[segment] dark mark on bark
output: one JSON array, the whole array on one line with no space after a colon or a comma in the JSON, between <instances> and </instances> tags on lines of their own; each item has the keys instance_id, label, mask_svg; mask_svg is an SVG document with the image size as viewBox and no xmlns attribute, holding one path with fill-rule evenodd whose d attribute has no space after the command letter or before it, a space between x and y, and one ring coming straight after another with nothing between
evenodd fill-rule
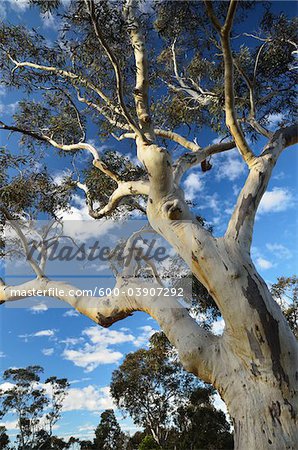
<instances>
[{"instance_id":1,"label":"dark mark on bark","mask_svg":"<svg viewBox=\"0 0 298 450\"><path fill-rule=\"evenodd\" d=\"M251 363L251 373L256 377L261 375L261 373L258 369L258 367L253 360Z\"/></svg>"},{"instance_id":2,"label":"dark mark on bark","mask_svg":"<svg viewBox=\"0 0 298 450\"><path fill-rule=\"evenodd\" d=\"M281 423L279 418L281 414L281 409L279 401L275 401L277 402L272 402L271 406L269 406L269 411L272 418L273 423L275 426L276 422L281 425Z\"/></svg>"},{"instance_id":3,"label":"dark mark on bark","mask_svg":"<svg viewBox=\"0 0 298 450\"><path fill-rule=\"evenodd\" d=\"M258 341L252 330L251 331L247 330L246 331L251 349L257 359L261 362L263 362L264 361L264 357L260 346Z\"/></svg>"},{"instance_id":4,"label":"dark mark on bark","mask_svg":"<svg viewBox=\"0 0 298 450\"><path fill-rule=\"evenodd\" d=\"M256 335L260 343L261 344L265 342L263 337L258 326L258 325L255 326L256 334Z\"/></svg>"},{"instance_id":5,"label":"dark mark on bark","mask_svg":"<svg viewBox=\"0 0 298 450\"><path fill-rule=\"evenodd\" d=\"M97 314L96 318L98 322L98 324L105 328L107 328L111 326L114 323L127 317L132 315L132 313L130 312L126 312L122 311L118 312L115 311L112 316L107 317L99 313Z\"/></svg>"},{"instance_id":6,"label":"dark mark on bark","mask_svg":"<svg viewBox=\"0 0 298 450\"><path fill-rule=\"evenodd\" d=\"M193 261L198 262L198 259L194 253L192 251L192 260L195 260Z\"/></svg>"},{"instance_id":7,"label":"dark mark on bark","mask_svg":"<svg viewBox=\"0 0 298 450\"><path fill-rule=\"evenodd\" d=\"M279 337L279 328L278 323L268 311L263 298L256 282L249 273L246 267L243 266L247 272L248 280L248 285L246 289L242 287L242 291L249 303L251 307L257 311L259 315L265 335L271 353L272 369L275 377L280 383L283 379L288 384L289 382L288 377L285 373L281 363L281 349Z\"/></svg>"},{"instance_id":8,"label":"dark mark on bark","mask_svg":"<svg viewBox=\"0 0 298 450\"><path fill-rule=\"evenodd\" d=\"M290 414L292 419L294 420L296 419L296 415L293 405L286 399L284 399L285 406L286 404L289 408Z\"/></svg>"}]
</instances>

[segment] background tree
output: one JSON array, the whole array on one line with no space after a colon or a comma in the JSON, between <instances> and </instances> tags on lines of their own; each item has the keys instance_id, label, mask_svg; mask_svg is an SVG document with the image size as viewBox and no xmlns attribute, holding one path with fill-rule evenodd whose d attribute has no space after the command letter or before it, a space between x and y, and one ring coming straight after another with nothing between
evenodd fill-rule
<instances>
[{"instance_id":1,"label":"background tree","mask_svg":"<svg viewBox=\"0 0 298 450\"><path fill-rule=\"evenodd\" d=\"M233 449L234 447L232 434L230 432L230 426L223 412L216 410L212 403L211 398L213 390L199 387L191 393L189 401L187 404L178 408L178 413L175 417L179 432L179 437L177 441L176 448L182 450L186 449L193 450L205 449L207 450L211 449L215 450L220 449Z\"/></svg>"},{"instance_id":2,"label":"background tree","mask_svg":"<svg viewBox=\"0 0 298 450\"><path fill-rule=\"evenodd\" d=\"M97 299L97 308L89 297L72 298L69 285L62 284L66 292L59 299L67 302L102 326L108 326L138 310L153 316L176 348L184 368L214 386L221 394L233 419L237 448L279 449L294 448L297 411L294 395L296 380L297 342L282 313L253 264L250 253L256 212L270 180L273 168L284 150L297 142L295 91L295 72L297 48L297 22L283 14L271 14L269 1L261 5L257 2L156 2L146 11L141 10L142 2L128 0L123 3L88 0L71 1L65 12L60 1L30 0L31 4L63 15L63 30L53 46L33 29L2 23L0 31L2 84L26 93L10 124L1 122L2 130L20 134L20 144L30 152L33 165L8 152L1 178L1 221L37 217L41 213L56 217L60 210L67 207L72 189L81 190L86 199L90 216L97 219L133 209L146 212L151 227L169 242L197 280L203 284L212 297L226 324L224 335L215 336L195 321L175 296L128 296L128 289L160 287L160 280L155 276L150 281L131 276L140 263L117 274L116 283L123 295ZM247 167L247 177L224 235L214 238L200 223L185 200L181 182L186 172L199 164L205 172L211 169L210 156L234 148L238 150ZM133 169L131 176L120 163L114 164L113 158L104 158L86 136L90 120L95 125L99 138L115 138L118 142L130 140L143 167L142 174ZM60 184L54 183L47 168L36 171L33 160L50 148L71 155L84 150L90 157L89 167L80 167ZM37 278L21 286L30 297L33 288L49 290L57 286L57 280L47 279L41 264L31 258L29 262ZM203 124L218 134L218 143L203 146L200 139L190 140L184 131L185 124L198 137ZM0 302L20 300L3 280L0 289ZM283 118L273 132L267 128L271 113L282 113ZM260 7L266 8L258 23L245 19ZM16 165L23 167L22 173L8 170ZM175 144L180 144L179 156L175 151ZM82 178L85 169L92 175Z\"/></svg>"},{"instance_id":3,"label":"background tree","mask_svg":"<svg viewBox=\"0 0 298 450\"><path fill-rule=\"evenodd\" d=\"M125 438L125 434L122 432L119 424L112 409L104 411L101 415L101 420L95 431L94 449L111 450L115 449L120 450L124 448Z\"/></svg>"},{"instance_id":4,"label":"background tree","mask_svg":"<svg viewBox=\"0 0 298 450\"><path fill-rule=\"evenodd\" d=\"M161 450L161 448L154 438L150 435L146 436L145 436L141 442L138 448L140 450Z\"/></svg>"},{"instance_id":5,"label":"background tree","mask_svg":"<svg viewBox=\"0 0 298 450\"><path fill-rule=\"evenodd\" d=\"M297 338L298 338L298 280L296 274L291 277L279 277L276 282L271 287L271 291L272 295L280 305L286 318L288 322L290 327Z\"/></svg>"},{"instance_id":6,"label":"background tree","mask_svg":"<svg viewBox=\"0 0 298 450\"><path fill-rule=\"evenodd\" d=\"M150 442L151 435L158 446L164 449L171 449L226 448L233 448L233 439L230 433L230 427L223 413L215 409L212 403L212 396L215 392L210 388L200 387L197 379L186 372L177 358L177 353L163 333L155 333L150 339L149 350L141 349L133 353L128 354L120 367L113 372L111 386L111 393L118 406L131 416L135 424L144 428L149 435L144 437L142 443L147 449Z\"/></svg>"},{"instance_id":7,"label":"background tree","mask_svg":"<svg viewBox=\"0 0 298 450\"><path fill-rule=\"evenodd\" d=\"M7 431L5 427L4 426L0 426L0 449L3 450L9 450L10 448L9 444L10 442L9 436L7 435L6 431Z\"/></svg>"},{"instance_id":8,"label":"background tree","mask_svg":"<svg viewBox=\"0 0 298 450\"><path fill-rule=\"evenodd\" d=\"M188 394L198 383L196 378L183 370L181 363L177 360L177 355L163 333L155 333L150 339L150 345L148 350L144 349L128 354L120 367L113 372L111 384L111 394L118 407L129 413L135 424L149 430L157 443L163 447L167 441L169 431L177 405L186 400Z\"/></svg>"},{"instance_id":9,"label":"background tree","mask_svg":"<svg viewBox=\"0 0 298 450\"><path fill-rule=\"evenodd\" d=\"M5 370L2 377L4 381L8 382L10 386L0 390L0 416L4 417L7 413L16 414L19 432L17 439L18 448L22 450L33 449L41 449L45 450L57 448L63 448L62 441L59 444L59 439L52 435L52 429L54 425L60 417L63 399L65 398L67 389L69 385L66 379L59 379L55 377L48 378L42 385L40 376L43 372L43 368L39 366L29 366L25 368L9 369ZM44 386L48 384L51 386L51 392L48 394Z\"/></svg>"}]
</instances>

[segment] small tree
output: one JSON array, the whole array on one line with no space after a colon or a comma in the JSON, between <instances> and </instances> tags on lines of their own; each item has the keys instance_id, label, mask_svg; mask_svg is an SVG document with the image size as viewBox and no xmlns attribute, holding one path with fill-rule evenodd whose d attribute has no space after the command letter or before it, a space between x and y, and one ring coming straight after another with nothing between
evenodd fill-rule
<instances>
[{"instance_id":1,"label":"small tree","mask_svg":"<svg viewBox=\"0 0 298 450\"><path fill-rule=\"evenodd\" d=\"M291 329L295 335L298 340L298 279L296 275L291 276L293 277L278 277L277 282L272 285L271 290L272 295L280 305Z\"/></svg>"},{"instance_id":2,"label":"small tree","mask_svg":"<svg viewBox=\"0 0 298 450\"><path fill-rule=\"evenodd\" d=\"M150 346L148 350L142 349L128 355L121 366L112 373L111 393L118 405L130 414L136 424L143 427L150 436L145 436L142 442L145 450L154 437L156 448L176 449L183 450L187 449L210 448L233 448L233 441L229 425L223 413L215 409L212 403L212 396L215 392L211 388L201 387L195 377L184 371L178 359L175 351L163 333L155 333L150 340Z\"/></svg>"},{"instance_id":3,"label":"small tree","mask_svg":"<svg viewBox=\"0 0 298 450\"><path fill-rule=\"evenodd\" d=\"M161 450L161 448L150 434L147 437L146 435L140 444L140 445L138 450Z\"/></svg>"},{"instance_id":4,"label":"small tree","mask_svg":"<svg viewBox=\"0 0 298 450\"><path fill-rule=\"evenodd\" d=\"M109 409L104 411L101 415L101 420L95 431L94 447L93 448L97 450L122 450L124 445L125 439L125 434L122 432L119 424L112 409Z\"/></svg>"},{"instance_id":5,"label":"small tree","mask_svg":"<svg viewBox=\"0 0 298 450\"><path fill-rule=\"evenodd\" d=\"M155 333L150 340L150 346L148 350L141 349L133 353L128 354L119 369L115 370L112 375L111 389L111 393L118 406L128 412L136 424L148 429L158 444L162 446L165 444L168 434L168 428L171 424L173 415L178 403L184 402L185 396L198 382L195 377L184 371L181 364L178 360L176 353L166 337L163 333Z\"/></svg>"},{"instance_id":6,"label":"small tree","mask_svg":"<svg viewBox=\"0 0 298 450\"><path fill-rule=\"evenodd\" d=\"M54 441L52 434L52 427L60 417L62 403L69 385L66 379L59 379L56 377L52 377L46 380L45 385L51 384L51 391L48 395L46 390L41 383L40 374L43 374L43 368L39 366L29 366L25 368L9 369L4 372L3 376L3 380L7 381L10 385L5 389L0 390L0 417L4 417L8 413L16 414L19 432L17 436L17 442L20 450L58 448ZM49 430L43 430L46 426Z\"/></svg>"},{"instance_id":7,"label":"small tree","mask_svg":"<svg viewBox=\"0 0 298 450\"><path fill-rule=\"evenodd\" d=\"M9 441L10 443L9 437L6 432L6 428L4 426L0 426L0 450L9 450Z\"/></svg>"},{"instance_id":8,"label":"small tree","mask_svg":"<svg viewBox=\"0 0 298 450\"><path fill-rule=\"evenodd\" d=\"M216 410L212 403L211 398L214 390L199 387L191 393L189 404L179 408L176 418L176 423L179 430L179 439L177 443L177 450L198 450L202 449L207 450L212 449L216 450L223 449L234 449L233 437L230 431L230 426L226 419L225 414L221 411Z\"/></svg>"}]
</instances>

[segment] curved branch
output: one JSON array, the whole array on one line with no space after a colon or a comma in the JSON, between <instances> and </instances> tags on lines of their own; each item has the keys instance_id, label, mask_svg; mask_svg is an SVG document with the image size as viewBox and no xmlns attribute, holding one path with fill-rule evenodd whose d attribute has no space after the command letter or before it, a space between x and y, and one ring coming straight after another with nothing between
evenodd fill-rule
<instances>
[{"instance_id":1,"label":"curved branch","mask_svg":"<svg viewBox=\"0 0 298 450\"><path fill-rule=\"evenodd\" d=\"M8 56L9 58L15 65L14 71L21 67L31 68L47 72L54 73L63 78L67 78L68 79L76 82L86 87L96 93L110 108L115 109L115 106L109 97L104 94L100 89L89 80L86 79L82 76L74 73L70 71L61 69L54 66L48 66L42 65L28 61L19 62L14 59L9 55Z\"/></svg>"},{"instance_id":2,"label":"curved branch","mask_svg":"<svg viewBox=\"0 0 298 450\"><path fill-rule=\"evenodd\" d=\"M137 6L135 0L126 0L126 3L124 7L124 12L128 26L128 30L130 35L131 44L133 48L134 52L136 68L136 82L134 92L134 96L137 116L142 130L146 134L150 141L154 141L154 132L152 126L149 105L149 91L148 66L148 62L145 45L145 38L141 33L139 21L138 21L136 12Z\"/></svg>"},{"instance_id":3,"label":"curved branch","mask_svg":"<svg viewBox=\"0 0 298 450\"><path fill-rule=\"evenodd\" d=\"M206 381L211 381L214 358L218 344L219 338L201 327L190 317L186 308L182 306L176 298L162 295L151 296L147 295L136 295L139 288L149 290L155 287L156 293L162 287L156 282L141 282L137 279L128 280L124 278L118 277L115 287L119 287L119 296L113 294L108 297L94 297L86 295L75 295L82 290L63 282L49 280L45 278L32 280L17 286L6 286L2 280L0 286L0 304L3 303L41 295L56 298L69 304L81 313L103 327L108 327L130 315L135 311L142 311L147 313L157 321L171 342L177 349L182 363L185 369L198 375ZM128 290L134 293L128 296Z\"/></svg>"},{"instance_id":4,"label":"curved branch","mask_svg":"<svg viewBox=\"0 0 298 450\"><path fill-rule=\"evenodd\" d=\"M106 54L112 65L115 74L117 90L117 95L122 114L125 118L132 129L141 139L143 136L139 128L132 117L126 106L124 98L123 84L123 80L120 66L118 61L116 57L112 51L108 43L103 36L100 29L96 15L95 10L94 0L85 0L85 2L93 27L96 36L100 44L103 48Z\"/></svg>"},{"instance_id":5,"label":"curved branch","mask_svg":"<svg viewBox=\"0 0 298 450\"><path fill-rule=\"evenodd\" d=\"M231 0L230 2L225 24L221 27L214 13L211 1L205 0L206 10L213 24L220 36L223 53L224 63L224 76L225 98L225 104L226 124L230 131L235 141L237 147L243 158L249 167L253 164L255 157L252 151L247 143L238 121L235 109L234 90L233 58L230 43L230 34L232 26L237 5L237 0Z\"/></svg>"},{"instance_id":6,"label":"curved branch","mask_svg":"<svg viewBox=\"0 0 298 450\"><path fill-rule=\"evenodd\" d=\"M174 178L176 183L179 183L182 177L186 171L199 164L203 162L207 158L212 155L230 150L236 146L234 140L229 142L225 142L214 144L199 150L193 153L187 153L183 155L178 159L174 165Z\"/></svg>"},{"instance_id":7,"label":"curved branch","mask_svg":"<svg viewBox=\"0 0 298 450\"><path fill-rule=\"evenodd\" d=\"M137 181L119 182L117 189L113 192L109 199L108 203L103 208L93 209L93 203L90 197L90 194L87 186L77 181L77 186L85 192L86 196L86 200L90 216L95 219L99 219L107 216L111 214L117 207L120 203L122 199L129 196L142 195L149 195L149 182L147 181L141 180Z\"/></svg>"},{"instance_id":8,"label":"curved branch","mask_svg":"<svg viewBox=\"0 0 298 450\"><path fill-rule=\"evenodd\" d=\"M234 211L231 218L225 235L225 239L232 240L238 243L245 252L250 252L254 223L257 210L268 185L272 172L274 166L279 156L285 148L298 143L298 128L297 124L279 130L275 133L264 149L260 157L256 158L256 162L252 167L244 186L240 194Z\"/></svg>"},{"instance_id":9,"label":"curved branch","mask_svg":"<svg viewBox=\"0 0 298 450\"><path fill-rule=\"evenodd\" d=\"M90 144L85 142L81 142L73 144L60 144L48 136L47 135L39 134L35 131L27 130L17 127L5 124L0 120L0 129L16 132L32 137L37 140L48 143L49 144L56 148L66 151L87 150L93 157L93 165L104 173L116 182L120 181L119 176L110 170L104 162L102 161L96 148Z\"/></svg>"}]
</instances>

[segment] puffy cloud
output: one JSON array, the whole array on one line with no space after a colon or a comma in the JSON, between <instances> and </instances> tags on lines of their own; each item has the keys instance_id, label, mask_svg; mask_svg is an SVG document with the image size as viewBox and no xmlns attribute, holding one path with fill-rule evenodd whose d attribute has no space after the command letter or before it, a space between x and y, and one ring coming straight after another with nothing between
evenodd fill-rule
<instances>
[{"instance_id":1,"label":"puffy cloud","mask_svg":"<svg viewBox=\"0 0 298 450\"><path fill-rule=\"evenodd\" d=\"M76 317L80 315L78 311L74 309L70 309L66 311L63 315L65 317Z\"/></svg>"},{"instance_id":2,"label":"puffy cloud","mask_svg":"<svg viewBox=\"0 0 298 450\"><path fill-rule=\"evenodd\" d=\"M43 350L42 348L42 352L45 356L49 356L53 355L54 351L54 348L44 348Z\"/></svg>"},{"instance_id":3,"label":"puffy cloud","mask_svg":"<svg viewBox=\"0 0 298 450\"><path fill-rule=\"evenodd\" d=\"M272 212L281 212L286 210L290 208L293 204L294 199L292 193L286 188L275 187L270 191L266 191L260 203L259 210L257 211L261 214Z\"/></svg>"},{"instance_id":4,"label":"puffy cloud","mask_svg":"<svg viewBox=\"0 0 298 450\"><path fill-rule=\"evenodd\" d=\"M2 358L6 357L6 356L3 351L0 351L0 358Z\"/></svg>"},{"instance_id":5,"label":"puffy cloud","mask_svg":"<svg viewBox=\"0 0 298 450\"><path fill-rule=\"evenodd\" d=\"M95 344L110 345L120 344L133 341L135 337L131 334L127 334L127 332L112 330L96 327L91 327L83 331L83 335L87 335L91 342Z\"/></svg>"},{"instance_id":6,"label":"puffy cloud","mask_svg":"<svg viewBox=\"0 0 298 450\"><path fill-rule=\"evenodd\" d=\"M23 339L28 340L28 338L39 337L47 337L52 338L54 337L57 330L53 329L44 329L46 330L41 330L34 333L21 335L18 335L18 337Z\"/></svg>"},{"instance_id":7,"label":"puffy cloud","mask_svg":"<svg viewBox=\"0 0 298 450\"><path fill-rule=\"evenodd\" d=\"M258 257L256 260L256 263L259 268L265 270L267 270L273 267L273 266L272 262L262 257Z\"/></svg>"},{"instance_id":8,"label":"puffy cloud","mask_svg":"<svg viewBox=\"0 0 298 450\"><path fill-rule=\"evenodd\" d=\"M48 306L44 303L39 303L29 308L30 311L34 314L39 314L44 312L48 310Z\"/></svg>"},{"instance_id":9,"label":"puffy cloud","mask_svg":"<svg viewBox=\"0 0 298 450\"><path fill-rule=\"evenodd\" d=\"M284 119L284 115L281 113L272 113L274 114L269 114L266 119L267 119L268 123L269 123L268 128L271 130L275 130L279 124Z\"/></svg>"},{"instance_id":10,"label":"puffy cloud","mask_svg":"<svg viewBox=\"0 0 298 450\"><path fill-rule=\"evenodd\" d=\"M213 156L216 162L215 166L216 174L216 179L219 181L226 179L230 181L234 181L243 175L246 171L246 166L244 162L239 154L237 150L232 150L227 152L226 152Z\"/></svg>"},{"instance_id":11,"label":"puffy cloud","mask_svg":"<svg viewBox=\"0 0 298 450\"><path fill-rule=\"evenodd\" d=\"M62 354L62 357L67 360L72 361L76 366L84 368L86 372L90 372L96 369L99 365L106 364L113 364L118 362L124 356L121 352L113 349L112 346L124 344L131 344L137 347L144 346L147 344L150 337L156 330L149 326L143 326L139 328L140 334L136 336L129 332L129 329L116 330L112 330L95 327L90 327L82 331L83 339L82 337L78 340L69 338L61 342L68 344ZM78 343L80 345L75 348Z\"/></svg>"},{"instance_id":12,"label":"puffy cloud","mask_svg":"<svg viewBox=\"0 0 298 450\"><path fill-rule=\"evenodd\" d=\"M198 192L202 191L204 184L198 173L192 172L186 178L183 183L185 192L185 197L186 199L191 201L195 200L196 195L197 196Z\"/></svg>"},{"instance_id":13,"label":"puffy cloud","mask_svg":"<svg viewBox=\"0 0 298 450\"><path fill-rule=\"evenodd\" d=\"M41 330L33 334L33 336L38 337L42 337L47 336L45 337L50 337L54 336L56 330L52 329L49 329L45 330Z\"/></svg>"},{"instance_id":14,"label":"puffy cloud","mask_svg":"<svg viewBox=\"0 0 298 450\"><path fill-rule=\"evenodd\" d=\"M131 342L134 340L134 336L120 331L104 329L101 329L97 327L91 327L84 330L82 334L88 338L89 342L85 342L79 349L67 348L63 351L62 355L64 359L72 361L76 366L84 368L86 372L90 372L97 368L100 364L113 364L119 361L124 356L121 352L112 350L109 346Z\"/></svg>"},{"instance_id":15,"label":"puffy cloud","mask_svg":"<svg viewBox=\"0 0 298 450\"><path fill-rule=\"evenodd\" d=\"M18 424L17 420L13 420L11 421L1 422L1 426L5 427L8 431L11 430L19 429L18 428Z\"/></svg>"},{"instance_id":16,"label":"puffy cloud","mask_svg":"<svg viewBox=\"0 0 298 450\"><path fill-rule=\"evenodd\" d=\"M217 335L221 335L223 332L225 327L225 323L223 319L220 319L218 320L212 324L212 332Z\"/></svg>"},{"instance_id":17,"label":"puffy cloud","mask_svg":"<svg viewBox=\"0 0 298 450\"><path fill-rule=\"evenodd\" d=\"M225 415L228 415L228 413L226 405L217 392L213 397L213 401L214 407L218 410L224 411Z\"/></svg>"},{"instance_id":18,"label":"puffy cloud","mask_svg":"<svg viewBox=\"0 0 298 450\"><path fill-rule=\"evenodd\" d=\"M68 390L68 394L64 401L63 406L63 411L84 410L95 411L107 409L114 408L115 406L112 400L109 387L104 387L100 388L90 385L81 389L77 388L71 388Z\"/></svg>"},{"instance_id":19,"label":"puffy cloud","mask_svg":"<svg viewBox=\"0 0 298 450\"><path fill-rule=\"evenodd\" d=\"M149 339L157 330L153 328L150 326L143 326L138 328L140 331L141 329L141 334L134 339L134 342L133 342L136 347L141 347L145 346L148 342Z\"/></svg>"},{"instance_id":20,"label":"puffy cloud","mask_svg":"<svg viewBox=\"0 0 298 450\"><path fill-rule=\"evenodd\" d=\"M274 256L280 259L291 259L292 257L292 253L288 248L281 244L275 243L267 243L266 246L268 250L274 254Z\"/></svg>"},{"instance_id":21,"label":"puffy cloud","mask_svg":"<svg viewBox=\"0 0 298 450\"><path fill-rule=\"evenodd\" d=\"M14 388L15 385L13 383L7 382L3 382L5 383L0 384L0 391L3 390L1 391L6 391L6 390ZM12 369L14 368L9 368Z\"/></svg>"},{"instance_id":22,"label":"puffy cloud","mask_svg":"<svg viewBox=\"0 0 298 450\"><path fill-rule=\"evenodd\" d=\"M15 113L18 106L18 102L11 103L9 104L5 104L1 102L0 105L0 113L3 115L12 115Z\"/></svg>"}]
</instances>

